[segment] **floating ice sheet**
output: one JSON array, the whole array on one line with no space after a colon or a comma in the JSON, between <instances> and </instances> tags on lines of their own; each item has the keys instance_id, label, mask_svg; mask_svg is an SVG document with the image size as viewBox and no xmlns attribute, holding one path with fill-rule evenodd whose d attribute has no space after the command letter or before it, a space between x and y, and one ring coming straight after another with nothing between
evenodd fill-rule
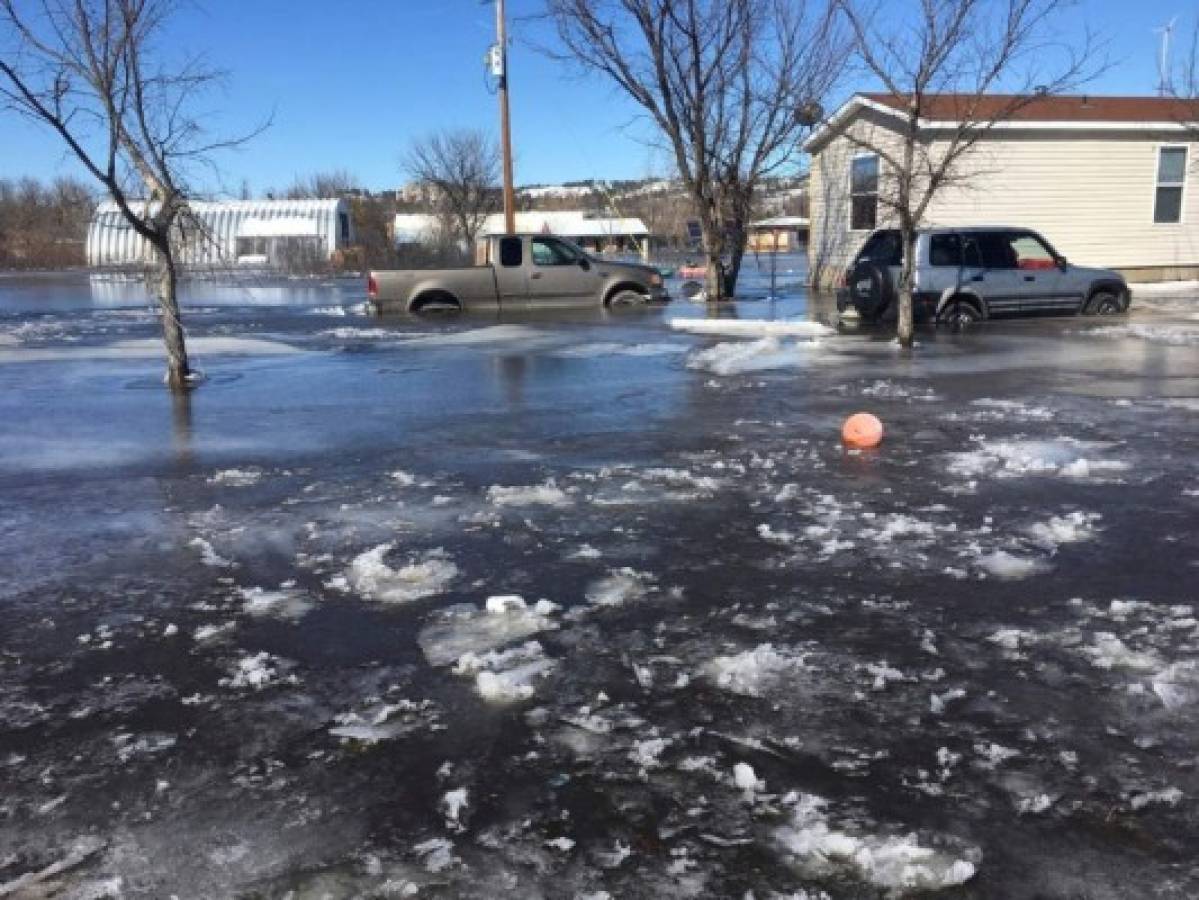
<instances>
[{"instance_id":1,"label":"floating ice sheet","mask_svg":"<svg viewBox=\"0 0 1199 900\"><path fill-rule=\"evenodd\" d=\"M515 596L490 598L482 610L470 604L457 605L438 612L420 633L418 641L430 665L440 666L452 664L467 654L483 654L543 631L558 628L557 623L551 617L557 606L546 601L540 601L530 608L522 598Z\"/></svg>"},{"instance_id":2,"label":"floating ice sheet","mask_svg":"<svg viewBox=\"0 0 1199 900\"><path fill-rule=\"evenodd\" d=\"M396 549L394 544L387 542L357 556L343 575L345 586L369 598L386 602L402 603L426 598L443 592L458 574L458 569L445 551L439 548L411 557L409 563L394 569L385 562L385 557Z\"/></svg>"}]
</instances>

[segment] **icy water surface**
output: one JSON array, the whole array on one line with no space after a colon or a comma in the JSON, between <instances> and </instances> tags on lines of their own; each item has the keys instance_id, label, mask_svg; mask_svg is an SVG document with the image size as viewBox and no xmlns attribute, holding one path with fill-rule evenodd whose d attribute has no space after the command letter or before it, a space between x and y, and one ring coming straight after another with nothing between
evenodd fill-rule
<instances>
[{"instance_id":1,"label":"icy water surface","mask_svg":"<svg viewBox=\"0 0 1199 900\"><path fill-rule=\"evenodd\" d=\"M0 897L331 897L1180 898L1198 895L1199 644L1198 302L1182 298L1142 305L1131 317L991 323L960 336L926 331L909 359L880 334L827 330L791 280L786 301L745 300L700 325L671 328L673 318L705 319L706 309L683 302L643 311L427 322L365 315L358 281L191 286L185 307L192 349L208 381L187 401L162 390L156 319L134 285L66 275L0 279ZM876 453L847 453L836 441L841 420L863 408L884 419L888 439ZM727 323L771 318L770 329Z\"/></svg>"}]
</instances>

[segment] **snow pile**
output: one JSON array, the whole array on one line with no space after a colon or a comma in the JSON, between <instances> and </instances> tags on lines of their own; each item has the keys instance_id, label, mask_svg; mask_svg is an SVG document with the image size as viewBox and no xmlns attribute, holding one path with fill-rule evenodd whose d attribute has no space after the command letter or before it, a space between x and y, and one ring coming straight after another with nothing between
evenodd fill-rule
<instances>
[{"instance_id":1,"label":"snow pile","mask_svg":"<svg viewBox=\"0 0 1199 900\"><path fill-rule=\"evenodd\" d=\"M1150 671L1162 668L1163 664L1159 657L1151 651L1142 652L1130 648L1115 634L1108 632L1098 632L1094 635L1092 644L1082 648L1082 652L1090 658L1093 665L1103 669L1119 669L1143 671Z\"/></svg>"},{"instance_id":2,"label":"snow pile","mask_svg":"<svg viewBox=\"0 0 1199 900\"><path fill-rule=\"evenodd\" d=\"M1089 329L1083 332L1086 336L1116 339L1135 338L1148 342L1173 346L1199 346L1199 326L1193 326L1176 324L1164 325L1127 324L1100 327Z\"/></svg>"},{"instance_id":3,"label":"snow pile","mask_svg":"<svg viewBox=\"0 0 1199 900\"><path fill-rule=\"evenodd\" d=\"M392 542L378 546L357 556L351 563L343 577L345 585L367 598L388 602L402 603L426 598L443 592L458 574L458 569L443 549L439 548L426 552L398 569L391 568L383 558L396 547Z\"/></svg>"},{"instance_id":4,"label":"snow pile","mask_svg":"<svg viewBox=\"0 0 1199 900\"><path fill-rule=\"evenodd\" d=\"M519 325L499 325L475 329L428 334L408 337L405 344L421 346L469 346L483 344L535 344L544 342L550 336L531 327Z\"/></svg>"},{"instance_id":5,"label":"snow pile","mask_svg":"<svg viewBox=\"0 0 1199 900\"><path fill-rule=\"evenodd\" d=\"M594 605L604 607L618 606L629 602L643 600L651 591L656 590L653 576L648 573L640 572L628 567L610 571L609 575L592 583L586 591L586 599Z\"/></svg>"},{"instance_id":6,"label":"snow pile","mask_svg":"<svg viewBox=\"0 0 1199 900\"><path fill-rule=\"evenodd\" d=\"M226 486L243 487L255 485L260 481L263 473L258 469L234 469L221 470L206 480L209 484Z\"/></svg>"},{"instance_id":7,"label":"snow pile","mask_svg":"<svg viewBox=\"0 0 1199 900\"><path fill-rule=\"evenodd\" d=\"M340 714L334 718L336 725L329 728L330 734L343 739L371 743L388 740L418 731L435 728L439 725L438 712L432 701L426 700L418 702L400 698L397 702L382 702L375 700L367 709Z\"/></svg>"},{"instance_id":8,"label":"snow pile","mask_svg":"<svg viewBox=\"0 0 1199 900\"><path fill-rule=\"evenodd\" d=\"M697 334L739 337L775 338L783 336L813 338L834 334L835 330L818 322L798 320L696 319L675 318L669 322L669 326L676 330Z\"/></svg>"},{"instance_id":9,"label":"snow pile","mask_svg":"<svg viewBox=\"0 0 1199 900\"><path fill-rule=\"evenodd\" d=\"M941 398L929 387L919 387L910 385L898 384L892 381L880 379L862 387L860 392L863 396L880 399L902 399L924 401L936 401Z\"/></svg>"},{"instance_id":10,"label":"snow pile","mask_svg":"<svg viewBox=\"0 0 1199 900\"><path fill-rule=\"evenodd\" d=\"M980 853L974 849L962 857L921 845L916 835L890 836L864 834L832 827L825 811L827 800L811 795L801 795L796 799L791 823L775 831L776 839L795 865L807 875L820 878L849 875L880 889L895 891L931 891L963 884L974 877Z\"/></svg>"},{"instance_id":11,"label":"snow pile","mask_svg":"<svg viewBox=\"0 0 1199 900\"><path fill-rule=\"evenodd\" d=\"M555 661L546 656L540 642L530 641L523 645L504 651L492 651L484 654L466 653L459 659L453 670L457 674L475 677L476 688L481 696L488 701L503 703L525 700L533 695L535 681L549 673L555 665Z\"/></svg>"},{"instance_id":12,"label":"snow pile","mask_svg":"<svg viewBox=\"0 0 1199 900\"><path fill-rule=\"evenodd\" d=\"M1173 806L1177 806L1185 796L1177 786L1164 789L1137 794L1132 796L1129 801L1130 806L1134 811L1138 811L1150 805L1157 804Z\"/></svg>"},{"instance_id":13,"label":"snow pile","mask_svg":"<svg viewBox=\"0 0 1199 900\"><path fill-rule=\"evenodd\" d=\"M767 337L757 341L721 343L709 348L692 354L687 363L688 368L705 370L717 375L726 376L802 366L810 361L811 351L797 341L788 346L775 337ZM808 343L807 348L814 347L815 343Z\"/></svg>"},{"instance_id":14,"label":"snow pile","mask_svg":"<svg viewBox=\"0 0 1199 900\"><path fill-rule=\"evenodd\" d=\"M744 799L748 802L753 802L756 794L766 792L766 780L758 779L755 771L748 763L738 762L733 766L733 783L742 793Z\"/></svg>"},{"instance_id":15,"label":"snow pile","mask_svg":"<svg viewBox=\"0 0 1199 900\"><path fill-rule=\"evenodd\" d=\"M269 591L259 587L239 588L238 591L243 600L243 611L249 615L256 617L273 617L294 620L302 617L313 608L314 602L302 591L297 589L293 582L286 582L278 590Z\"/></svg>"},{"instance_id":16,"label":"snow pile","mask_svg":"<svg viewBox=\"0 0 1199 900\"><path fill-rule=\"evenodd\" d=\"M1153 676L1152 681L1152 689L1167 709L1175 710L1185 706L1195 704L1199 699L1199 663L1191 661L1173 663Z\"/></svg>"},{"instance_id":17,"label":"snow pile","mask_svg":"<svg viewBox=\"0 0 1199 900\"><path fill-rule=\"evenodd\" d=\"M421 860L427 871L433 874L439 874L450 868L462 865L462 861L453 854L453 843L446 838L434 838L416 845L412 848L414 852Z\"/></svg>"},{"instance_id":18,"label":"snow pile","mask_svg":"<svg viewBox=\"0 0 1199 900\"><path fill-rule=\"evenodd\" d=\"M259 691L283 681L295 681L294 676L285 677L283 673L289 664L264 650L256 654L244 656L234 662L228 677L218 680L221 686L239 690L249 689Z\"/></svg>"},{"instance_id":19,"label":"snow pile","mask_svg":"<svg viewBox=\"0 0 1199 900\"><path fill-rule=\"evenodd\" d=\"M1029 527L1028 532L1035 542L1046 548L1052 549L1062 544L1082 542L1094 539L1096 532L1095 524L1102 518L1099 514L1077 511L1061 516L1054 516L1044 523L1037 523Z\"/></svg>"},{"instance_id":20,"label":"snow pile","mask_svg":"<svg viewBox=\"0 0 1199 900\"><path fill-rule=\"evenodd\" d=\"M1130 468L1126 462L1114 460L1096 459L1085 454L1105 451L1110 444L1063 439L1055 441L992 441L978 439L977 450L949 454L949 472L969 479L982 476L1015 477L1034 475L1054 475L1071 478L1085 479L1101 472L1119 472Z\"/></svg>"},{"instance_id":21,"label":"snow pile","mask_svg":"<svg viewBox=\"0 0 1199 900\"><path fill-rule=\"evenodd\" d=\"M701 674L717 687L731 692L748 696L759 696L778 685L786 677L803 669L804 656L780 654L771 644L762 644L754 649L730 656L715 657L703 666Z\"/></svg>"},{"instance_id":22,"label":"snow pile","mask_svg":"<svg viewBox=\"0 0 1199 900\"><path fill-rule=\"evenodd\" d=\"M571 505L571 499L562 489L558 488L554 480L550 478L544 484L529 486L490 486L487 491L487 498L490 503L500 507L547 506L561 508Z\"/></svg>"},{"instance_id":23,"label":"snow pile","mask_svg":"<svg viewBox=\"0 0 1199 900\"><path fill-rule=\"evenodd\" d=\"M0 349L0 362L35 362L80 359L106 359L113 360L156 359L162 357L163 347L161 338L123 340L104 345L93 344L13 349ZM209 355L273 356L299 354L303 351L281 342L253 338L194 336L187 339L188 354L196 358Z\"/></svg>"},{"instance_id":24,"label":"snow pile","mask_svg":"<svg viewBox=\"0 0 1199 900\"><path fill-rule=\"evenodd\" d=\"M403 336L386 329L373 327L356 327L344 326L321 331L318 335L344 341L396 339Z\"/></svg>"},{"instance_id":25,"label":"snow pile","mask_svg":"<svg viewBox=\"0 0 1199 900\"><path fill-rule=\"evenodd\" d=\"M568 358L587 358L609 356L649 357L682 354L687 352L690 348L688 344L663 342L655 343L651 342L631 344L624 344L612 342L596 342L558 351L552 355Z\"/></svg>"},{"instance_id":26,"label":"snow pile","mask_svg":"<svg viewBox=\"0 0 1199 900\"><path fill-rule=\"evenodd\" d=\"M559 607L542 599L530 608L520 596L491 596L482 610L470 604L457 605L439 612L434 621L419 632L418 642L428 662L435 666L449 665L467 654L482 654L543 631L559 627L550 617Z\"/></svg>"},{"instance_id":27,"label":"snow pile","mask_svg":"<svg viewBox=\"0 0 1199 900\"><path fill-rule=\"evenodd\" d=\"M973 418L1001 421L1008 419L1015 419L1027 421L1051 421L1055 416L1054 411L1046 407L1030 406L1021 401L1006 399L980 398L971 402L971 406L981 409Z\"/></svg>"},{"instance_id":28,"label":"snow pile","mask_svg":"<svg viewBox=\"0 0 1199 900\"><path fill-rule=\"evenodd\" d=\"M1042 560L1015 555L1003 550L997 550L979 557L974 561L977 568L988 575L1001 579L1012 580L1021 579L1051 571L1052 566Z\"/></svg>"},{"instance_id":29,"label":"snow pile","mask_svg":"<svg viewBox=\"0 0 1199 900\"><path fill-rule=\"evenodd\" d=\"M469 805L469 794L467 788L459 788L445 793L441 802L441 807L445 814L446 825L450 830L459 831L464 830L461 821L461 814Z\"/></svg>"},{"instance_id":30,"label":"snow pile","mask_svg":"<svg viewBox=\"0 0 1199 900\"><path fill-rule=\"evenodd\" d=\"M212 567L224 568L233 566L233 562L217 554L212 544L208 541L200 537L195 537L189 542L189 546L193 547L199 550L201 555L201 561L206 565Z\"/></svg>"},{"instance_id":31,"label":"snow pile","mask_svg":"<svg viewBox=\"0 0 1199 900\"><path fill-rule=\"evenodd\" d=\"M643 774L647 771L661 766L660 756L672 743L668 738L651 738L643 740L635 740L629 752L629 759L635 763Z\"/></svg>"},{"instance_id":32,"label":"snow pile","mask_svg":"<svg viewBox=\"0 0 1199 900\"><path fill-rule=\"evenodd\" d=\"M709 494L718 490L721 486L721 480L708 476L699 476L686 469L663 467L646 469L642 474L647 479L674 487L690 488L696 492ZM695 496L694 492L680 496L687 497Z\"/></svg>"}]
</instances>

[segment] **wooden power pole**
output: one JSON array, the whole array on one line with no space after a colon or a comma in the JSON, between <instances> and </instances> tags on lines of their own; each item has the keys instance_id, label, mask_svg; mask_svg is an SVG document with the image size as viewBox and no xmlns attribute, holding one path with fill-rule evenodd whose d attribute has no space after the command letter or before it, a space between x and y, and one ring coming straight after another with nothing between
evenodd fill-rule
<instances>
[{"instance_id":1,"label":"wooden power pole","mask_svg":"<svg viewBox=\"0 0 1199 900\"><path fill-rule=\"evenodd\" d=\"M515 200L508 89L508 55L506 27L505 0L496 0L497 32L498 45L497 49L496 74L498 78L498 92L501 121L501 139L503 163L503 198L506 234L511 235L515 233Z\"/></svg>"}]
</instances>

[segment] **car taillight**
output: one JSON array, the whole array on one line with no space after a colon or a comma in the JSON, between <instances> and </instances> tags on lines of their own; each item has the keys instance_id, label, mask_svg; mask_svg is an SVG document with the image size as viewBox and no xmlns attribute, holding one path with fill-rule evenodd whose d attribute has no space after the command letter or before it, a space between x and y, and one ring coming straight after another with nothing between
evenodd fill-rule
<instances>
[{"instance_id":1,"label":"car taillight","mask_svg":"<svg viewBox=\"0 0 1199 900\"><path fill-rule=\"evenodd\" d=\"M850 278L848 269L842 273L840 281L840 288L848 288Z\"/></svg>"},{"instance_id":2,"label":"car taillight","mask_svg":"<svg viewBox=\"0 0 1199 900\"><path fill-rule=\"evenodd\" d=\"M367 290L368 297L375 299L378 295L378 285L375 276L371 275L368 277Z\"/></svg>"}]
</instances>

